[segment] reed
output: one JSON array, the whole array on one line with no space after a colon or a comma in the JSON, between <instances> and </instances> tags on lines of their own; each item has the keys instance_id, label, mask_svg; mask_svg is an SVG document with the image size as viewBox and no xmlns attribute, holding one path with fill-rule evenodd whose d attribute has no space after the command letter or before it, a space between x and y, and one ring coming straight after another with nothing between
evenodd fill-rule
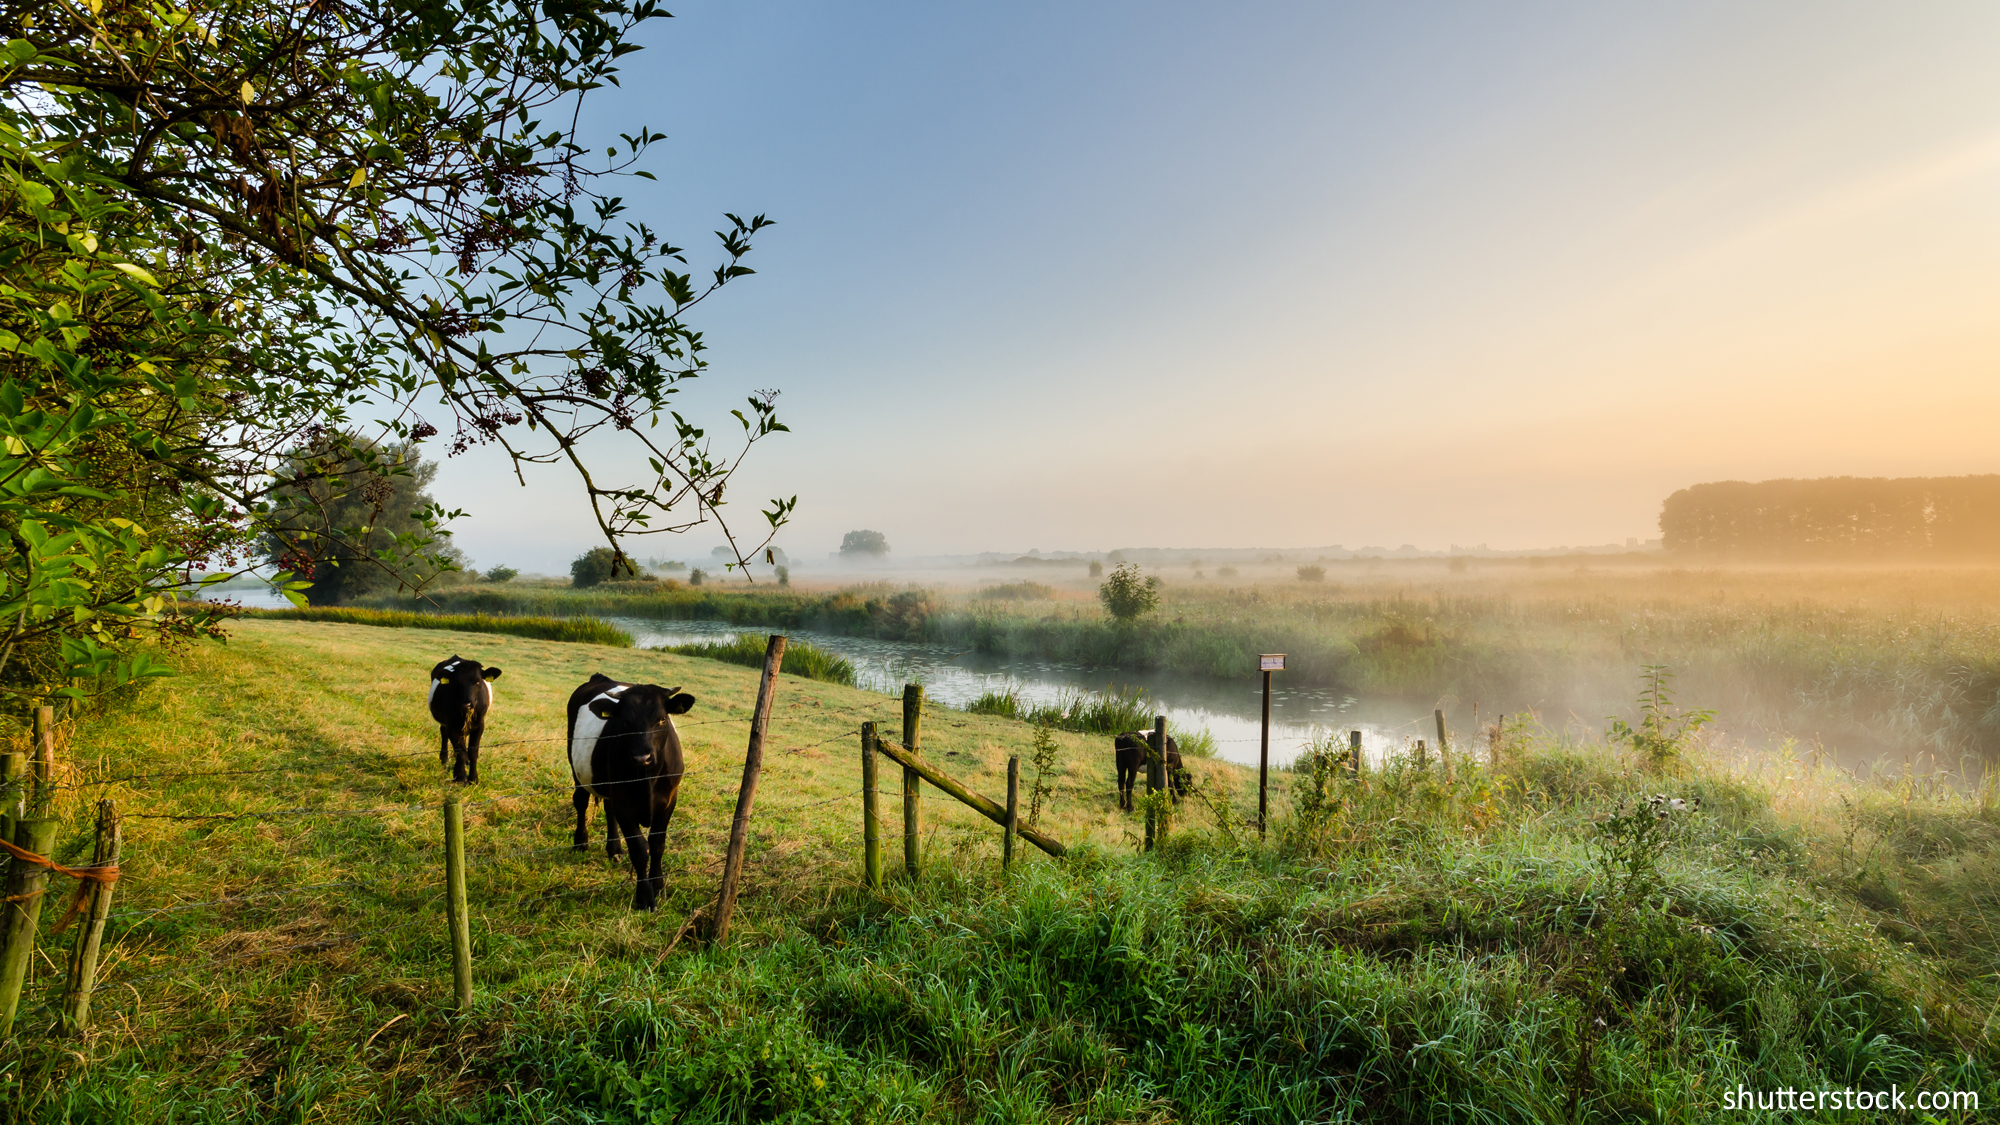
<instances>
[{"instance_id":1,"label":"reed","mask_svg":"<svg viewBox=\"0 0 2000 1125\"><path fill-rule=\"evenodd\" d=\"M293 620L404 628L500 634L548 640L631 647L635 641L626 631L595 617L507 616L480 614L435 614L345 606L280 609L248 609L241 611L244 616L281 620Z\"/></svg>"},{"instance_id":2,"label":"reed","mask_svg":"<svg viewBox=\"0 0 2000 1125\"><path fill-rule=\"evenodd\" d=\"M781 672L823 682L854 686L857 675L852 664L844 658L804 641L795 640L788 643L782 658ZM766 653L766 639L746 632L731 641L696 642L673 646L662 646L654 650L711 659L752 667L762 668Z\"/></svg>"}]
</instances>

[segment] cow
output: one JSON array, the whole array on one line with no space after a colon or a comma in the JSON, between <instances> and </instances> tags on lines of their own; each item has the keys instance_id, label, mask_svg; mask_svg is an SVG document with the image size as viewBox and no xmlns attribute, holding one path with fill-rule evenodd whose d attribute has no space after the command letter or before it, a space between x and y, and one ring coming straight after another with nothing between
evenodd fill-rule
<instances>
[{"instance_id":1,"label":"cow","mask_svg":"<svg viewBox=\"0 0 2000 1125\"><path fill-rule=\"evenodd\" d=\"M615 860L623 849L628 855L637 881L632 909L653 911L663 884L661 865L666 830L674 811L684 770L682 748L672 716L689 712L696 698L675 688L619 682L598 673L572 693L567 707L567 730L576 824L572 844L578 852L588 849L587 813L594 794L604 805L607 832L606 855Z\"/></svg>"},{"instance_id":2,"label":"cow","mask_svg":"<svg viewBox=\"0 0 2000 1125\"><path fill-rule=\"evenodd\" d=\"M502 675L499 667L484 667L477 661L454 656L435 665L431 672L428 702L429 709L440 730L440 767L451 761L454 782L472 784L478 781L477 762L485 719L493 699L492 682Z\"/></svg>"},{"instance_id":3,"label":"cow","mask_svg":"<svg viewBox=\"0 0 2000 1125\"><path fill-rule=\"evenodd\" d=\"M1114 738L1114 746L1120 809L1130 811L1133 807L1133 790L1137 776L1146 764L1149 756L1151 732L1133 731L1119 734ZM1169 735L1165 739L1167 773L1170 792L1175 799L1185 797L1188 791L1188 779L1176 741Z\"/></svg>"}]
</instances>

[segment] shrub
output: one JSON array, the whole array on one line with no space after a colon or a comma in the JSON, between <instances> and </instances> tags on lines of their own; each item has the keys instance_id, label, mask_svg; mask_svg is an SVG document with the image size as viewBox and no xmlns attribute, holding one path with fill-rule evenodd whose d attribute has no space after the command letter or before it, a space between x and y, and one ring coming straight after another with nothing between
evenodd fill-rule
<instances>
[{"instance_id":1,"label":"shrub","mask_svg":"<svg viewBox=\"0 0 2000 1125\"><path fill-rule=\"evenodd\" d=\"M1297 566L1296 571L1297 578L1301 581L1310 582L1319 582L1324 580L1326 570L1324 566L1312 564Z\"/></svg>"},{"instance_id":2,"label":"shrub","mask_svg":"<svg viewBox=\"0 0 2000 1125\"><path fill-rule=\"evenodd\" d=\"M1093 560L1089 563L1088 572L1089 576L1093 578L1101 577L1103 573L1103 564L1099 561Z\"/></svg>"},{"instance_id":3,"label":"shrub","mask_svg":"<svg viewBox=\"0 0 2000 1125\"><path fill-rule=\"evenodd\" d=\"M1115 568L1099 589L1099 599L1114 618L1122 622L1130 622L1157 608L1159 601L1158 589L1160 584L1157 577L1142 578L1137 564L1125 563Z\"/></svg>"},{"instance_id":4,"label":"shrub","mask_svg":"<svg viewBox=\"0 0 2000 1125\"><path fill-rule=\"evenodd\" d=\"M697 587L703 585L706 579L706 572L701 568L695 568L690 572L689 579L689 585Z\"/></svg>"},{"instance_id":5,"label":"shrub","mask_svg":"<svg viewBox=\"0 0 2000 1125\"><path fill-rule=\"evenodd\" d=\"M789 587L789 567L785 565L778 565L775 569L775 573L777 585L781 587Z\"/></svg>"},{"instance_id":6,"label":"shrub","mask_svg":"<svg viewBox=\"0 0 2000 1125\"><path fill-rule=\"evenodd\" d=\"M1119 689L1114 686L1101 693L1071 689L1062 693L1051 703L1029 705L1020 700L1018 689L1011 687L1001 691L989 691L966 706L966 712L1023 720L1039 726L1081 733L1113 734L1150 729L1156 709L1152 700L1140 689Z\"/></svg>"},{"instance_id":7,"label":"shrub","mask_svg":"<svg viewBox=\"0 0 2000 1125\"><path fill-rule=\"evenodd\" d=\"M577 557L571 564L572 584L574 588L586 588L598 585L613 578L619 570L616 554L608 547L596 547Z\"/></svg>"},{"instance_id":8,"label":"shrub","mask_svg":"<svg viewBox=\"0 0 2000 1125\"><path fill-rule=\"evenodd\" d=\"M519 572L515 569L503 566L499 566L490 569L483 575L483 580L492 583L505 583L517 577Z\"/></svg>"}]
</instances>

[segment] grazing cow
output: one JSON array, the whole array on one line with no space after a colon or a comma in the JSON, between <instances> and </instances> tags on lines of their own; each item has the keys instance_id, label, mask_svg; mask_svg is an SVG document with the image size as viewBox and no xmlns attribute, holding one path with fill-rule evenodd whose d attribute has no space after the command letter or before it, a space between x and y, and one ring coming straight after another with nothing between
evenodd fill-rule
<instances>
[{"instance_id":1,"label":"grazing cow","mask_svg":"<svg viewBox=\"0 0 2000 1125\"><path fill-rule=\"evenodd\" d=\"M454 656L436 665L431 672L428 703L430 712L440 729L440 766L446 765L448 752L452 755L453 781L460 783L478 782L477 763L484 722L493 698L492 682L502 675L499 667L483 667L479 662Z\"/></svg>"},{"instance_id":2,"label":"grazing cow","mask_svg":"<svg viewBox=\"0 0 2000 1125\"><path fill-rule=\"evenodd\" d=\"M1135 731L1117 734L1114 743L1120 809L1129 810L1133 808L1133 790L1138 774L1145 767L1150 751L1150 732ZM1188 793L1188 779L1176 741L1169 735L1166 739L1166 766L1170 792L1177 800Z\"/></svg>"},{"instance_id":3,"label":"grazing cow","mask_svg":"<svg viewBox=\"0 0 2000 1125\"><path fill-rule=\"evenodd\" d=\"M682 747L671 716L688 713L696 699L673 688L616 682L598 673L571 694L567 715L574 807L578 817L572 843L579 852L588 846L587 815L593 794L602 801L606 816L608 857L616 858L622 849L628 853L637 883L633 905L634 910L653 910L662 885L661 864L666 830L672 816L684 770Z\"/></svg>"}]
</instances>

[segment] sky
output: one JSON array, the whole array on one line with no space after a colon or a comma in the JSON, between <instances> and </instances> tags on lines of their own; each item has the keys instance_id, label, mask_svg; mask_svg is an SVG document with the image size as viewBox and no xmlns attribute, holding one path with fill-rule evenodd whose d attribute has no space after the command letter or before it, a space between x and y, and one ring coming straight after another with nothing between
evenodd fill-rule
<instances>
[{"instance_id":1,"label":"sky","mask_svg":"<svg viewBox=\"0 0 2000 1125\"><path fill-rule=\"evenodd\" d=\"M1388 4L1254 3L867 4L690 1L648 28L618 90L589 104L586 132L664 131L646 166L660 179L625 192L636 213L708 265L723 211L771 215L742 278L696 311L712 364L685 409L713 420L753 389L778 388L785 433L757 447L733 491L732 519L754 531L756 499L798 495L797 517L776 542L798 558L821 558L857 527L884 531L896 555L1161 546L1452 545L1515 549L1655 538L1661 501L1678 487L1715 479L1992 473L2000 460L2000 5L1969 3ZM550 467L519 487L490 451L447 462L433 493L470 513L456 539L476 563L561 573L595 534L574 481ZM638 557L704 557L721 537L703 529L635 544Z\"/></svg>"}]
</instances>

